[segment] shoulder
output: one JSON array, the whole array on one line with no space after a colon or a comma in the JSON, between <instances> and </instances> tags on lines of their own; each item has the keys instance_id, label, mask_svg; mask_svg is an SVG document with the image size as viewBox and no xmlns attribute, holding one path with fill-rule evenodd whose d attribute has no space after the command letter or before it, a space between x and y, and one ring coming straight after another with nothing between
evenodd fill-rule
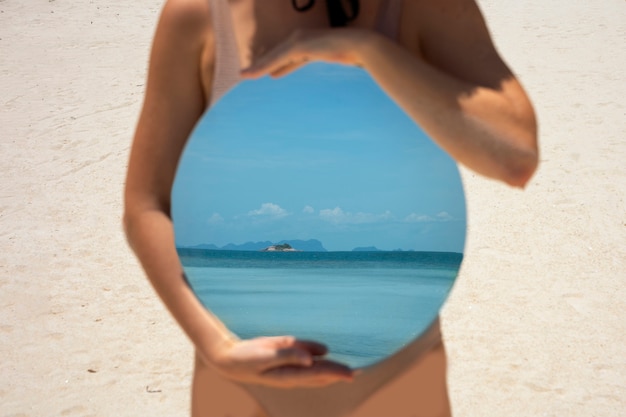
<instances>
[{"instance_id":1,"label":"shoulder","mask_svg":"<svg viewBox=\"0 0 626 417\"><path fill-rule=\"evenodd\" d=\"M210 0L167 0L162 10L154 40L155 44L160 43L168 44L174 47L184 47L184 49L197 47L206 42L207 37L211 35L212 31L212 26Z\"/></svg>"},{"instance_id":2,"label":"shoulder","mask_svg":"<svg viewBox=\"0 0 626 417\"><path fill-rule=\"evenodd\" d=\"M153 51L165 50L171 57L192 54L197 56L211 38L213 32L211 14L210 0L167 0L161 12L153 42Z\"/></svg>"},{"instance_id":3,"label":"shoulder","mask_svg":"<svg viewBox=\"0 0 626 417\"><path fill-rule=\"evenodd\" d=\"M199 116L203 109L203 104L206 100L203 88L203 76L199 70L202 62L212 55L206 53L207 49L212 49L212 30L209 0L167 0L162 10L153 40L150 56L145 99L143 110L149 114L159 114L159 120L165 115L182 120L185 127L179 130L185 131L189 125L197 120L183 120L188 115Z\"/></svg>"},{"instance_id":4,"label":"shoulder","mask_svg":"<svg viewBox=\"0 0 626 417\"><path fill-rule=\"evenodd\" d=\"M177 84L191 81L190 74L199 75L198 68L211 67L213 60L213 33L210 0L168 0L163 7L154 37L151 56L151 72L153 77L161 81L154 84L162 91L166 91L167 85L178 88ZM197 80L202 83L202 79Z\"/></svg>"},{"instance_id":5,"label":"shoulder","mask_svg":"<svg viewBox=\"0 0 626 417\"><path fill-rule=\"evenodd\" d=\"M170 25L174 26L178 29L190 32L210 28L211 18L211 14L210 0L167 0L163 7L160 24Z\"/></svg>"}]
</instances>

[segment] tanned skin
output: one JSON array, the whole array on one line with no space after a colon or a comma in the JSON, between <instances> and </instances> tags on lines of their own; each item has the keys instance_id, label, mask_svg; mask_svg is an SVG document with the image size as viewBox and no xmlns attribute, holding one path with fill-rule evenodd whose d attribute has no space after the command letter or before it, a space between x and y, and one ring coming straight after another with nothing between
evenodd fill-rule
<instances>
[{"instance_id":1,"label":"tanned skin","mask_svg":"<svg viewBox=\"0 0 626 417\"><path fill-rule=\"evenodd\" d=\"M192 416L259 416L286 417L327 416L373 417L450 416L446 382L446 359L438 322L421 338L396 355L360 373L323 358L327 348L317 342L298 340L288 335L239 341L213 314L202 306L185 282L175 246L170 211L170 194L178 162L190 132L210 102L215 56L214 36L209 0L168 0L164 6L153 42L144 104L133 140L126 185L124 223L128 240L160 298L196 347L196 357L192 396ZM524 187L535 172L538 160L537 129L533 108L523 88L495 50L482 16L473 0L404 0L398 40L394 41L372 30L381 0L361 0L361 15L346 28L330 29L322 0L306 13L293 11L290 0L229 0L244 78L280 77L314 60L363 67L395 102L428 133L431 138L461 164L482 175L516 187Z\"/></svg>"}]
</instances>

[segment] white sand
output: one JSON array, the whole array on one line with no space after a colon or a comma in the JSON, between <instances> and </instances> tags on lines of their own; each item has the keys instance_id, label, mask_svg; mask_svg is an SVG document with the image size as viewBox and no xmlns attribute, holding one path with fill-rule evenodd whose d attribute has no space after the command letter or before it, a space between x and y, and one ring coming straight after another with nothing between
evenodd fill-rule
<instances>
[{"instance_id":1,"label":"white sand","mask_svg":"<svg viewBox=\"0 0 626 417\"><path fill-rule=\"evenodd\" d=\"M155 296L127 247L121 229L121 197L129 144L141 102L149 44L161 2L154 0L130 1L0 0L0 176L0 416L187 416L192 349ZM499 48L530 92L540 118L542 159L540 170L524 193L464 172L469 208L470 234L461 276L442 317L450 358L450 386L455 416L626 416L626 248L626 3L620 0L486 1L481 3Z\"/></svg>"}]
</instances>

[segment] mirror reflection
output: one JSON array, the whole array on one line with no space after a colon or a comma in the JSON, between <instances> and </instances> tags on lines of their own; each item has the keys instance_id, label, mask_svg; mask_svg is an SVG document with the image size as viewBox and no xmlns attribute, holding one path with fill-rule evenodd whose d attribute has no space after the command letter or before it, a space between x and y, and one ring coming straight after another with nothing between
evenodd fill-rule
<instances>
[{"instance_id":1,"label":"mirror reflection","mask_svg":"<svg viewBox=\"0 0 626 417\"><path fill-rule=\"evenodd\" d=\"M466 226L464 194L456 165L377 85L362 69L314 62L286 77L241 82L203 116L189 139L179 165L172 196L172 213L178 252L190 285L203 304L220 318L239 338L288 334L325 343L330 349L329 357L355 367L369 366L396 352L427 329L438 314L454 282L462 260Z\"/></svg>"}]
</instances>

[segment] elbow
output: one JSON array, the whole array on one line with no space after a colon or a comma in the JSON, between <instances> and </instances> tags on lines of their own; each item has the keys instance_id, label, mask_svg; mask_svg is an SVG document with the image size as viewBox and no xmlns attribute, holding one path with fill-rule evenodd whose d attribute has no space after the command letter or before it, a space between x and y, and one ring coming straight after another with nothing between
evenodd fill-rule
<instances>
[{"instance_id":1,"label":"elbow","mask_svg":"<svg viewBox=\"0 0 626 417\"><path fill-rule=\"evenodd\" d=\"M142 216L142 212L139 208L139 204L128 204L128 201L126 201L124 211L121 219L122 227L127 242L131 249L134 249L133 244L135 237L137 228Z\"/></svg>"},{"instance_id":2,"label":"elbow","mask_svg":"<svg viewBox=\"0 0 626 417\"><path fill-rule=\"evenodd\" d=\"M122 219L122 225L126 240L130 248L134 250L134 243L136 239L137 232L139 228L142 221L143 214L140 210L132 209L127 208L124 212Z\"/></svg>"},{"instance_id":3,"label":"elbow","mask_svg":"<svg viewBox=\"0 0 626 417\"><path fill-rule=\"evenodd\" d=\"M535 151L528 151L520 155L515 157L514 160L508 162L504 168L504 182L510 186L522 189L525 188L536 171L538 166L538 153Z\"/></svg>"},{"instance_id":4,"label":"elbow","mask_svg":"<svg viewBox=\"0 0 626 417\"><path fill-rule=\"evenodd\" d=\"M539 160L539 153L536 123L533 116L530 123L526 123L527 127L517 137L515 141L508 142L512 144L505 148L508 150L502 154L507 156L501 159L502 163L503 180L510 186L515 188L524 189L528 184L538 168Z\"/></svg>"},{"instance_id":5,"label":"elbow","mask_svg":"<svg viewBox=\"0 0 626 417\"><path fill-rule=\"evenodd\" d=\"M146 228L151 229L155 227L154 219L163 219L170 220L169 213L169 209L164 209L163 205L159 205L153 200L132 199L130 202L127 198L125 202L125 208L121 220L122 226L127 242L132 250L136 250L139 242L143 240L142 236L146 230Z\"/></svg>"},{"instance_id":6,"label":"elbow","mask_svg":"<svg viewBox=\"0 0 626 417\"><path fill-rule=\"evenodd\" d=\"M128 244L132 247L132 233L133 225L135 222L135 217L132 213L127 210L125 210L121 220L122 220L122 225L125 236Z\"/></svg>"}]
</instances>

